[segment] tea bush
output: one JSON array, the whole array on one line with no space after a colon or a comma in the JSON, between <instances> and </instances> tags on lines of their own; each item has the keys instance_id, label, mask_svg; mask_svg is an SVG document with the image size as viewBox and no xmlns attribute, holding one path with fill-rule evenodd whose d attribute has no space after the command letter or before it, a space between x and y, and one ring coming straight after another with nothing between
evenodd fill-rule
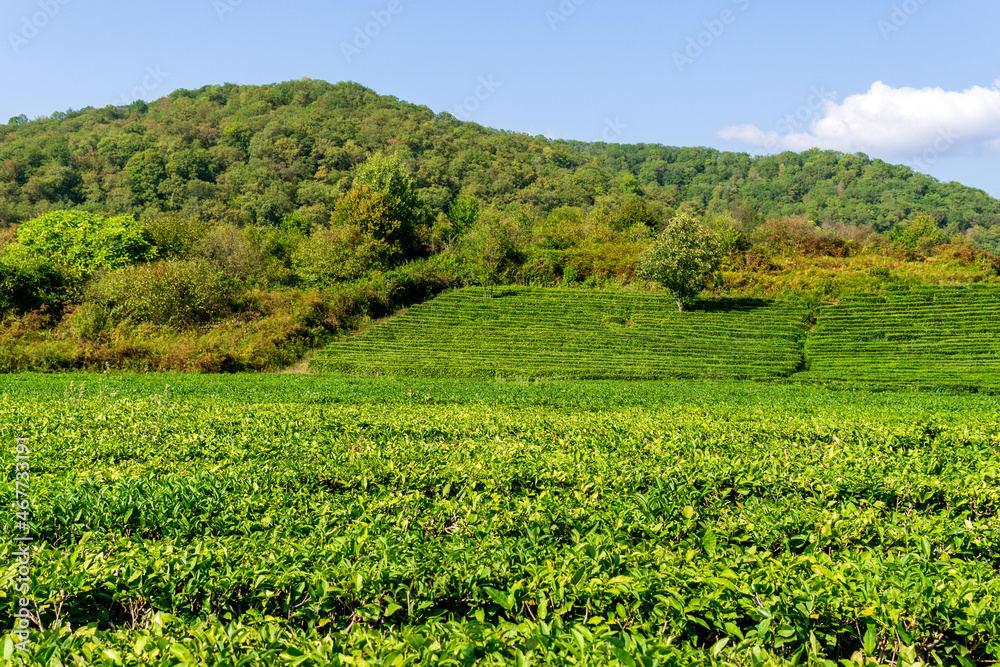
<instances>
[{"instance_id":1,"label":"tea bush","mask_svg":"<svg viewBox=\"0 0 1000 667\"><path fill-rule=\"evenodd\" d=\"M26 655L15 648L13 635L0 637L0 654L29 664L146 665L350 664L355 665L738 665L989 664L1000 651L1000 535L995 517L1000 506L1000 406L996 397L933 394L833 392L785 385L710 383L412 381L315 376L15 376L0 386L0 465L15 471L14 437L22 437L29 465L18 481L31 490L28 531L36 548L27 567L33 616ZM0 624L10 629L19 604L12 591L19 575L13 540L0 542ZM0 487L0 502L10 508L16 492L14 482Z\"/></svg>"}]
</instances>

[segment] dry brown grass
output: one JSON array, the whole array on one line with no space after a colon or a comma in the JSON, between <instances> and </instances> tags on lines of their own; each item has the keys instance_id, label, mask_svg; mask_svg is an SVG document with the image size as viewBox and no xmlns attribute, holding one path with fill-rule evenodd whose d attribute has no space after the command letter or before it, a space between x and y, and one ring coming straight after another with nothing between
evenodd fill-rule
<instances>
[{"instance_id":1,"label":"dry brown grass","mask_svg":"<svg viewBox=\"0 0 1000 667\"><path fill-rule=\"evenodd\" d=\"M310 373L309 364L312 359L316 354L316 350L310 350L299 360L293 364L279 371L279 374L306 374Z\"/></svg>"}]
</instances>

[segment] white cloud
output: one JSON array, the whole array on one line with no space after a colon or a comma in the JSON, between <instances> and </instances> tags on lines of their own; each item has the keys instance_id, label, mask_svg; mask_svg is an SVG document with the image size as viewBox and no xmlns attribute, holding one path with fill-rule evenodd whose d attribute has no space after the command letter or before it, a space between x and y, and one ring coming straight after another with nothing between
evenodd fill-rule
<instances>
[{"instance_id":1,"label":"white cloud","mask_svg":"<svg viewBox=\"0 0 1000 667\"><path fill-rule=\"evenodd\" d=\"M963 91L947 91L941 88L894 88L877 80L866 93L848 96L839 105L831 96L813 98L810 102L777 122L773 130L763 130L753 125L736 125L719 130L718 136L775 151L789 150L800 151L813 147L891 156L912 155L959 145L1000 151L1000 78L989 87L974 86Z\"/></svg>"}]
</instances>

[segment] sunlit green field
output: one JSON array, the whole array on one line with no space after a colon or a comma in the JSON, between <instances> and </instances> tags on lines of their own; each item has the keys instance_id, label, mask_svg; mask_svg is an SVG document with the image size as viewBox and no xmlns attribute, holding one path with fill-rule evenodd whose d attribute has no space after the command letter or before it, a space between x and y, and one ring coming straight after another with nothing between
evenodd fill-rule
<instances>
[{"instance_id":1,"label":"sunlit green field","mask_svg":"<svg viewBox=\"0 0 1000 667\"><path fill-rule=\"evenodd\" d=\"M798 299L769 300L734 298L701 300L685 313L678 312L674 299L664 294L629 291L507 287L487 299L479 287L454 290L417 306L361 335L350 336L323 349L312 361L313 369L363 375L408 377L629 379L634 380L691 379L763 379L787 376L803 365L802 344L811 314L808 302Z\"/></svg>"},{"instance_id":2,"label":"sunlit green field","mask_svg":"<svg viewBox=\"0 0 1000 667\"><path fill-rule=\"evenodd\" d=\"M799 380L828 383L907 386L929 388L948 387L997 392L1000 388L1000 338L997 334L997 324L1000 320L1000 292L994 285L917 287L891 290L883 294L854 294L819 309L816 326L806 340L805 349L809 370L797 376Z\"/></svg>"},{"instance_id":3,"label":"sunlit green field","mask_svg":"<svg viewBox=\"0 0 1000 667\"><path fill-rule=\"evenodd\" d=\"M940 394L840 392L764 384L363 380L330 376L73 376L3 377L0 410L5 475L14 480L15 437L25 437L30 448L31 533L38 548L30 563L30 593L38 611L25 654L6 639L2 654L32 664L101 665L193 664L536 665L801 664L874 659L884 664L984 664L1000 653L1000 539L996 514L1000 495L1000 398ZM10 538L2 543L1 623L15 627L17 562ZM10 508L15 488L6 484L4 505Z\"/></svg>"}]
</instances>

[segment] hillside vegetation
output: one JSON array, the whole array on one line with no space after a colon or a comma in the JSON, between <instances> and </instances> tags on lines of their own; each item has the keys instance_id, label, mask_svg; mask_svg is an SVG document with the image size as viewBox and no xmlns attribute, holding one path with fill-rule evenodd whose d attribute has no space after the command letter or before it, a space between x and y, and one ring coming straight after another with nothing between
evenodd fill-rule
<instances>
[{"instance_id":1,"label":"hillside vegetation","mask_svg":"<svg viewBox=\"0 0 1000 667\"><path fill-rule=\"evenodd\" d=\"M329 345L312 360L311 369L362 375L435 378L454 377L504 378L647 379L711 378L722 379L787 379L840 386L938 388L993 392L1000 390L1000 340L995 333L1000 317L1000 287L994 285L897 287L878 293L845 294L837 303L814 304L801 299L701 299L690 312L678 313L667 295L619 291L511 288L488 300L477 287L453 291L410 309L388 321Z\"/></svg>"},{"instance_id":2,"label":"hillside vegetation","mask_svg":"<svg viewBox=\"0 0 1000 667\"><path fill-rule=\"evenodd\" d=\"M39 119L14 118L0 128L0 222L21 222L49 210L78 207L94 212L148 216L164 211L215 223L279 225L286 215L298 214L314 222L325 222L338 199L351 188L354 171L370 154L392 148L413 173L418 193L432 216L446 212L463 191L492 207L520 203L542 215L563 207L616 209L615 197L623 188L635 190L668 214L680 207L711 216L728 213L733 207L767 218L803 215L819 223L867 226L886 232L920 212L926 212L949 234L971 231L986 249L997 250L1000 203L977 190L954 183L943 184L910 169L861 155L815 150L764 157L697 148L564 141L487 128L376 93L357 84L303 80L266 86L210 85L197 90L178 90L154 102L61 112Z\"/></svg>"},{"instance_id":3,"label":"hillside vegetation","mask_svg":"<svg viewBox=\"0 0 1000 667\"><path fill-rule=\"evenodd\" d=\"M282 369L345 333L452 287L485 286L624 288L642 292L665 282L649 260L678 220L704 233L717 274L690 287L716 297L774 299L793 294L815 300L903 285L967 284L1000 280L999 203L979 191L932 179L864 156L816 150L761 158L697 148L556 141L481 127L353 85L302 80L269 86L208 86L197 91L179 90L155 102L66 112L40 119L14 118L0 130L0 370L105 369L220 371Z\"/></svg>"},{"instance_id":4,"label":"hillside vegetation","mask_svg":"<svg viewBox=\"0 0 1000 667\"><path fill-rule=\"evenodd\" d=\"M690 313L679 314L669 298L652 294L539 288L507 290L488 300L478 288L466 288L410 308L405 313L365 333L328 346L312 361L312 369L360 374L424 377L639 379L693 378L758 379L790 375L802 362L800 339L806 333L809 305L792 299L775 302L741 299L702 302Z\"/></svg>"}]
</instances>

